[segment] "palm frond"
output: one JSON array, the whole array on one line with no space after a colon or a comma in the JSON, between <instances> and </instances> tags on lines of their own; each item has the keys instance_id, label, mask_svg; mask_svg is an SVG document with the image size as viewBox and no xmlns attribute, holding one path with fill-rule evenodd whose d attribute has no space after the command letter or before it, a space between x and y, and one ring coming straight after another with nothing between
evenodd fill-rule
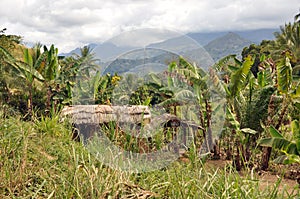
<instances>
[{"instance_id":1,"label":"palm frond","mask_svg":"<svg viewBox=\"0 0 300 199\"><path fill-rule=\"evenodd\" d=\"M250 56L246 58L242 65L242 67L233 73L232 72L231 79L231 80L229 88L231 96L236 96L241 89L245 86L248 74L249 74L250 69L253 64L253 61L251 57Z\"/></svg>"}]
</instances>

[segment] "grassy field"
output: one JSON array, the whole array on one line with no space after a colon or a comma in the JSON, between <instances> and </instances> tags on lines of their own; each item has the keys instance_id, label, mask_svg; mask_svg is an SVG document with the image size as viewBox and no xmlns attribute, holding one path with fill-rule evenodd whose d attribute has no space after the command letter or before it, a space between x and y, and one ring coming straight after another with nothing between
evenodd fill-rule
<instances>
[{"instance_id":1,"label":"grassy field","mask_svg":"<svg viewBox=\"0 0 300 199\"><path fill-rule=\"evenodd\" d=\"M237 172L230 166L211 166L210 162L205 163L194 157L175 162L166 168L150 172L135 174L110 169L90 155L82 143L73 141L71 137L71 125L60 123L58 117L44 118L31 122L25 122L18 118L8 118L4 119L0 116L0 198L295 198L299 197L299 186L295 183L284 186L283 181L280 177L273 183L267 183L251 170L245 170L242 174Z\"/></svg>"}]
</instances>

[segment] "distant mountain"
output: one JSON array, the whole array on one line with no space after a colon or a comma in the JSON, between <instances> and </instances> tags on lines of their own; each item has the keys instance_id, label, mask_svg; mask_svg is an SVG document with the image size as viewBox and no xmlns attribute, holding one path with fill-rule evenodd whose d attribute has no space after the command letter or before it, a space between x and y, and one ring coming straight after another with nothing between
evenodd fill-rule
<instances>
[{"instance_id":1,"label":"distant mountain","mask_svg":"<svg viewBox=\"0 0 300 199\"><path fill-rule=\"evenodd\" d=\"M125 73L136 73L143 74L151 72L157 72L165 70L168 64L171 62L179 59L178 55L174 53L168 52L158 49L145 49L145 51L133 51L130 53L120 57L109 63L108 63L103 72L103 74L112 73L110 74L116 73L120 74Z\"/></svg>"},{"instance_id":2,"label":"distant mountain","mask_svg":"<svg viewBox=\"0 0 300 199\"><path fill-rule=\"evenodd\" d=\"M219 60L221 58L230 54L235 54L240 55L244 47L249 46L252 42L249 40L243 38L237 34L232 32L229 32L229 33L210 42L206 45L204 47L211 56L215 61Z\"/></svg>"},{"instance_id":3,"label":"distant mountain","mask_svg":"<svg viewBox=\"0 0 300 199\"><path fill-rule=\"evenodd\" d=\"M80 51L80 47L77 48L67 53L60 53L59 56L66 56L64 57L72 56L74 54L78 54L79 56L81 52ZM91 49L93 49L99 45L95 43L92 43L88 45Z\"/></svg>"},{"instance_id":4,"label":"distant mountain","mask_svg":"<svg viewBox=\"0 0 300 199\"><path fill-rule=\"evenodd\" d=\"M134 49L134 47L126 46L118 46L114 44L109 42L105 42L100 44L92 43L88 45L92 50L92 51L97 59L100 59L101 62L107 62L113 59L114 59L123 53L127 52ZM74 54L76 54L80 55L80 49L79 47L73 50L68 53L61 53L60 56L66 56L64 57L71 56Z\"/></svg>"},{"instance_id":5,"label":"distant mountain","mask_svg":"<svg viewBox=\"0 0 300 199\"><path fill-rule=\"evenodd\" d=\"M170 59L178 60L178 55L182 55L189 60L195 62L204 68L212 65L214 61L216 61L225 56L232 54L240 55L244 47L249 46L252 42L257 44L264 40L270 40L275 38L273 34L278 29L259 29L257 30L252 30L229 32L194 33L191 33L159 42L150 44L139 48L131 46L119 46L115 43L107 42L100 44L90 44L89 46L92 48L96 58L100 60L101 65L103 69L102 73L112 73L117 72L120 74L130 72L142 72L149 71L149 67L153 68L153 70L158 71L166 64L170 62ZM63 56L71 56L73 53L80 54L80 48L77 48L69 53L61 54Z\"/></svg>"},{"instance_id":6,"label":"distant mountain","mask_svg":"<svg viewBox=\"0 0 300 199\"><path fill-rule=\"evenodd\" d=\"M279 29L257 29L255 30L233 31L231 31L235 33L246 39L258 44L263 40L272 40L276 37L274 37L274 32L279 31ZM210 42L215 39L223 36L227 34L228 32L223 31L221 32L214 32L204 33L200 32L192 33L188 33L187 35L196 41L201 45L206 45Z\"/></svg>"},{"instance_id":7,"label":"distant mountain","mask_svg":"<svg viewBox=\"0 0 300 199\"><path fill-rule=\"evenodd\" d=\"M230 32L222 36L217 38L213 40L206 45L203 48L194 41L191 42L189 38L184 37L178 37L174 38L161 42L148 45L145 49L142 49L130 51L111 62L105 66L104 74L109 73L113 73L117 72L119 74L136 71L135 72L141 73L141 71L152 71L150 70L159 71L158 67L163 67L167 65L172 61L177 61L179 56L181 55L191 61L196 61L202 68L206 69L210 66L216 61L225 56L231 54L235 54L240 55L242 51L245 46L249 46L252 42L248 40L243 38L235 33ZM154 67L155 63L158 66L155 68L148 68L150 67Z\"/></svg>"},{"instance_id":8,"label":"distant mountain","mask_svg":"<svg viewBox=\"0 0 300 199\"><path fill-rule=\"evenodd\" d=\"M201 45L203 46L207 44L211 41L219 37L225 36L224 35L228 32L214 32L204 33L200 33L196 32L198 33L189 33L186 35L193 39Z\"/></svg>"},{"instance_id":9,"label":"distant mountain","mask_svg":"<svg viewBox=\"0 0 300 199\"><path fill-rule=\"evenodd\" d=\"M274 33L280 30L278 29L259 29L257 30L238 31L235 31L235 33L246 39L247 39L257 44L261 43L262 40L271 40L275 39Z\"/></svg>"},{"instance_id":10,"label":"distant mountain","mask_svg":"<svg viewBox=\"0 0 300 199\"><path fill-rule=\"evenodd\" d=\"M135 47L127 46L118 46L114 44L109 42L105 42L105 43L100 44L95 47L93 51L94 54L95 52L96 57L102 61L102 62L106 62L116 58L122 54L124 53L132 50L136 48Z\"/></svg>"},{"instance_id":11,"label":"distant mountain","mask_svg":"<svg viewBox=\"0 0 300 199\"><path fill-rule=\"evenodd\" d=\"M172 38L161 42L149 44L149 45L146 47L151 48L163 49L167 51L171 51L177 53L195 49L199 47L198 43L193 40L189 37L185 36L181 36L179 37Z\"/></svg>"},{"instance_id":12,"label":"distant mountain","mask_svg":"<svg viewBox=\"0 0 300 199\"><path fill-rule=\"evenodd\" d=\"M108 42L107 42L101 44L97 44L93 43L88 45L94 49L96 54L100 59L104 61L116 56L129 50L135 49L135 47L125 46L119 46L115 44ZM254 43L259 43L263 40L269 40L274 39L274 32L279 31L279 29L259 29L255 30L235 31L233 32L246 39ZM189 33L182 37L189 37L203 46L207 45L210 42L214 40L227 34L228 32L222 31L224 32L205 32L207 33L199 32ZM159 48L162 46L168 46L175 50L175 45L179 50L182 43L180 42L184 41L181 37L172 38L158 43L149 44L148 47L152 47ZM65 56L69 56L73 53L80 53L80 48L77 48L68 53L62 53L59 55Z\"/></svg>"}]
</instances>

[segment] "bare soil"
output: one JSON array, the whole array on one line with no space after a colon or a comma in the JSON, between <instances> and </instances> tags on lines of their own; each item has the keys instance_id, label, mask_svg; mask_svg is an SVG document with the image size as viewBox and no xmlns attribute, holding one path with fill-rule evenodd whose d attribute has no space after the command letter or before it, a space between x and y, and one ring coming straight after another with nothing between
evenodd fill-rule
<instances>
[{"instance_id":1,"label":"bare soil","mask_svg":"<svg viewBox=\"0 0 300 199\"><path fill-rule=\"evenodd\" d=\"M259 180L259 185L261 190L263 190L269 188L273 188L278 182L279 184L279 189L278 187L279 193L283 191L289 193L288 194L292 195L296 194L295 192L298 188L298 194L300 194L299 189L300 191L300 185L297 181L297 178L299 182L299 179L300 169L299 165L271 165L269 171L254 171L253 169L253 174L255 178ZM222 160L208 160L206 164L205 164L208 168L212 168L214 169L218 168L222 169L227 166L232 165L232 161ZM245 173L245 171L241 171L240 174L242 177Z\"/></svg>"}]
</instances>

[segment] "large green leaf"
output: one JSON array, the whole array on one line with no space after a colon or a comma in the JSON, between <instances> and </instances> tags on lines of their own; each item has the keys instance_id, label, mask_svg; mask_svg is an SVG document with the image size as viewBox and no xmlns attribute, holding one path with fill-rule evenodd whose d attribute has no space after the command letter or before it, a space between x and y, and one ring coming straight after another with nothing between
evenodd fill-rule
<instances>
[{"instance_id":1,"label":"large green leaf","mask_svg":"<svg viewBox=\"0 0 300 199\"><path fill-rule=\"evenodd\" d=\"M240 67L238 66L228 65L228 68L231 73L233 73L237 71L237 69L238 71Z\"/></svg>"},{"instance_id":2,"label":"large green leaf","mask_svg":"<svg viewBox=\"0 0 300 199\"><path fill-rule=\"evenodd\" d=\"M60 71L60 67L58 62L57 53L57 48L54 48L54 44L53 46L52 44L49 50L45 47L44 49L46 53L47 51L47 63L44 72L44 76L46 80L51 81L49 80L53 80L58 76L59 76Z\"/></svg>"},{"instance_id":3,"label":"large green leaf","mask_svg":"<svg viewBox=\"0 0 300 199\"><path fill-rule=\"evenodd\" d=\"M296 102L300 103L300 82L296 85L295 89L292 89L294 90L290 92L290 96L291 96L294 102Z\"/></svg>"},{"instance_id":4,"label":"large green leaf","mask_svg":"<svg viewBox=\"0 0 300 199\"><path fill-rule=\"evenodd\" d=\"M24 77L32 79L28 81L33 81L34 78L40 81L44 81L44 79L42 75L36 70L32 67L30 67L25 63L21 62L17 62L16 66L17 66L20 72L23 73Z\"/></svg>"},{"instance_id":5,"label":"large green leaf","mask_svg":"<svg viewBox=\"0 0 300 199\"><path fill-rule=\"evenodd\" d=\"M226 108L226 113L227 119L233 129L238 130L240 129L240 123L236 120L235 113L234 115L228 106Z\"/></svg>"},{"instance_id":6,"label":"large green leaf","mask_svg":"<svg viewBox=\"0 0 300 199\"><path fill-rule=\"evenodd\" d=\"M187 69L191 71L196 74L197 74L197 68L196 66L191 64L186 60L182 57L180 57L179 60L179 65L185 69Z\"/></svg>"},{"instance_id":7,"label":"large green leaf","mask_svg":"<svg viewBox=\"0 0 300 199\"><path fill-rule=\"evenodd\" d=\"M295 120L294 119L291 123L291 127L294 138L300 139L300 126L299 121Z\"/></svg>"},{"instance_id":8,"label":"large green leaf","mask_svg":"<svg viewBox=\"0 0 300 199\"><path fill-rule=\"evenodd\" d=\"M299 121L295 120L291 122L291 127L293 135L293 139L295 140L297 149L300 153L300 126Z\"/></svg>"},{"instance_id":9,"label":"large green leaf","mask_svg":"<svg viewBox=\"0 0 300 199\"><path fill-rule=\"evenodd\" d=\"M296 163L300 164L300 156L292 154L285 154L287 155L282 155L274 159L274 162L280 164L289 164Z\"/></svg>"},{"instance_id":10,"label":"large green leaf","mask_svg":"<svg viewBox=\"0 0 300 199\"><path fill-rule=\"evenodd\" d=\"M297 139L296 142L296 146L299 153L300 153L300 139Z\"/></svg>"},{"instance_id":11,"label":"large green leaf","mask_svg":"<svg viewBox=\"0 0 300 199\"><path fill-rule=\"evenodd\" d=\"M148 76L150 80L148 81L151 83L153 83L159 86L160 86L162 85L162 81L160 77L156 74L154 73L150 73Z\"/></svg>"},{"instance_id":12,"label":"large green leaf","mask_svg":"<svg viewBox=\"0 0 300 199\"><path fill-rule=\"evenodd\" d=\"M299 155L300 151L298 150L297 143L294 142L286 139L281 135L281 133L272 126L270 126L269 129L268 129L271 136L271 138L266 138L262 139L259 141L259 145L269 147L273 147L273 148L281 151L287 154L290 154Z\"/></svg>"},{"instance_id":13,"label":"large green leaf","mask_svg":"<svg viewBox=\"0 0 300 199\"><path fill-rule=\"evenodd\" d=\"M33 66L33 60L32 56L29 52L29 49L27 48L25 48L23 54L24 61L28 66L32 68Z\"/></svg>"},{"instance_id":14,"label":"large green leaf","mask_svg":"<svg viewBox=\"0 0 300 199\"><path fill-rule=\"evenodd\" d=\"M14 57L4 48L0 46L0 53L1 53L5 56L6 60L5 61L9 62L7 63L12 63L16 61Z\"/></svg>"},{"instance_id":15,"label":"large green leaf","mask_svg":"<svg viewBox=\"0 0 300 199\"><path fill-rule=\"evenodd\" d=\"M232 54L233 55L229 55L225 57L220 59L220 60L212 67L218 71L222 71L225 69L223 68L229 65L227 64L229 64L231 60L235 59L236 55Z\"/></svg>"},{"instance_id":16,"label":"large green leaf","mask_svg":"<svg viewBox=\"0 0 300 199\"><path fill-rule=\"evenodd\" d=\"M103 90L105 90L106 89L106 85L108 81L108 79L104 77L108 77L106 76L102 76L105 78L101 78L101 75L99 71L98 71L95 75L92 80L93 82L93 92L94 100L95 100L98 94L98 92L99 88Z\"/></svg>"},{"instance_id":17,"label":"large green leaf","mask_svg":"<svg viewBox=\"0 0 300 199\"><path fill-rule=\"evenodd\" d=\"M200 78L199 73L198 75L197 71L189 70L191 69L183 68L185 69L181 69L180 68L179 73L184 75L185 77L185 78L190 80L190 78L196 78L196 79Z\"/></svg>"},{"instance_id":18,"label":"large green leaf","mask_svg":"<svg viewBox=\"0 0 300 199\"><path fill-rule=\"evenodd\" d=\"M253 63L253 61L251 57L250 56L246 58L242 65L236 72L232 73L231 78L231 80L229 88L230 93L232 97L236 96L241 89L246 85L247 76L249 73L251 67Z\"/></svg>"},{"instance_id":19,"label":"large green leaf","mask_svg":"<svg viewBox=\"0 0 300 199\"><path fill-rule=\"evenodd\" d=\"M272 147L273 145L273 138L262 138L264 139L260 139L258 142L258 145L266 147Z\"/></svg>"},{"instance_id":20,"label":"large green leaf","mask_svg":"<svg viewBox=\"0 0 300 199\"><path fill-rule=\"evenodd\" d=\"M297 149L296 144L286 139L282 138L272 138L274 139L273 142L273 146L274 148L282 151L287 153L288 154L292 154L299 155L299 153Z\"/></svg>"},{"instance_id":21,"label":"large green leaf","mask_svg":"<svg viewBox=\"0 0 300 199\"><path fill-rule=\"evenodd\" d=\"M257 79L258 85L262 88L269 85L272 85L273 81L272 83L272 77L270 68L266 68L266 69L257 73Z\"/></svg>"},{"instance_id":22,"label":"large green leaf","mask_svg":"<svg viewBox=\"0 0 300 199\"><path fill-rule=\"evenodd\" d=\"M157 105L160 105L158 106L166 107L176 105L180 104L179 103L176 99L172 98L165 100Z\"/></svg>"},{"instance_id":23,"label":"large green leaf","mask_svg":"<svg viewBox=\"0 0 300 199\"><path fill-rule=\"evenodd\" d=\"M280 59L279 63L277 65L277 74L278 90L283 93L288 93L289 89L291 88L292 82L292 68L289 57L287 56L283 57L285 58Z\"/></svg>"},{"instance_id":24,"label":"large green leaf","mask_svg":"<svg viewBox=\"0 0 300 199\"><path fill-rule=\"evenodd\" d=\"M7 62L17 70L20 72L19 76L24 78L28 81L32 82L34 78L39 79L37 80L43 81L44 79L42 75L33 67L33 60L31 55L30 54L28 49L25 49L23 52L24 62L15 60L15 59L10 53L0 46L0 52L2 52L5 56Z\"/></svg>"},{"instance_id":25,"label":"large green leaf","mask_svg":"<svg viewBox=\"0 0 300 199\"><path fill-rule=\"evenodd\" d=\"M226 88L223 83L219 78L216 72L212 69L210 69L209 72L210 77L208 83L210 84L209 87L211 90L216 91L217 91L218 95L221 97L226 98L226 95L230 94L229 93L227 89L226 91Z\"/></svg>"},{"instance_id":26,"label":"large green leaf","mask_svg":"<svg viewBox=\"0 0 300 199\"><path fill-rule=\"evenodd\" d=\"M44 69L46 63L44 62L46 62L47 54L48 53L44 52L38 56L37 59L34 64L34 68L40 72L41 73Z\"/></svg>"},{"instance_id":27,"label":"large green leaf","mask_svg":"<svg viewBox=\"0 0 300 199\"><path fill-rule=\"evenodd\" d=\"M284 138L272 137L274 138L266 138L262 139L257 143L261 146L269 147L273 147L275 149L279 150L288 154L292 154L299 155L299 150L298 152L296 144Z\"/></svg>"},{"instance_id":28,"label":"large green leaf","mask_svg":"<svg viewBox=\"0 0 300 199\"><path fill-rule=\"evenodd\" d=\"M258 133L258 132L252 129L248 128L244 128L240 130L242 131L241 132L248 134L254 135Z\"/></svg>"},{"instance_id":29,"label":"large green leaf","mask_svg":"<svg viewBox=\"0 0 300 199\"><path fill-rule=\"evenodd\" d=\"M283 138L283 137L277 129L276 129L272 126L269 127L269 132L272 137L275 138Z\"/></svg>"},{"instance_id":30,"label":"large green leaf","mask_svg":"<svg viewBox=\"0 0 300 199\"><path fill-rule=\"evenodd\" d=\"M192 100L193 102L196 98L195 94L192 91L183 89L175 93L174 98L174 99L182 102L186 102Z\"/></svg>"},{"instance_id":31,"label":"large green leaf","mask_svg":"<svg viewBox=\"0 0 300 199\"><path fill-rule=\"evenodd\" d=\"M168 78L168 85L169 87L173 87L174 85L174 79L170 76L172 76L172 73L174 73L176 68L177 68L177 66L176 62L173 62L169 64L168 69L169 74L167 80Z\"/></svg>"}]
</instances>

